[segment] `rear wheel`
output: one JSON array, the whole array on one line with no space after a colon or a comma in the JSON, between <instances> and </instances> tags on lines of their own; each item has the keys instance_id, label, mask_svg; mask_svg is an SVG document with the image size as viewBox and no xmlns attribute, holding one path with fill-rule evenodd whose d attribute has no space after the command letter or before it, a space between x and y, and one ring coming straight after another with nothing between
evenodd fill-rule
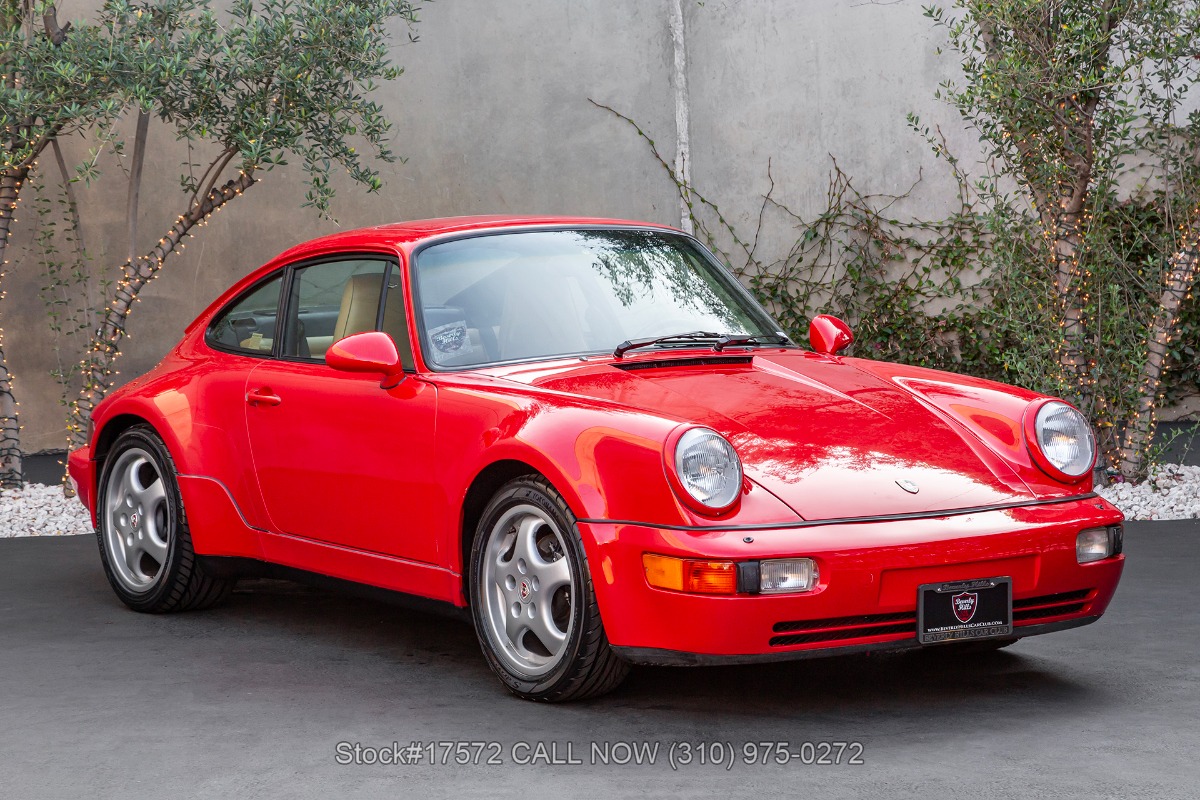
<instances>
[{"instance_id":1,"label":"rear wheel","mask_svg":"<svg viewBox=\"0 0 1200 800\"><path fill-rule=\"evenodd\" d=\"M104 570L113 590L124 603L136 611L155 613L205 608L225 599L234 583L208 575L196 558L179 490L174 463L161 440L151 427L139 424L120 434L105 462L97 495L97 537Z\"/></svg>"},{"instance_id":2,"label":"rear wheel","mask_svg":"<svg viewBox=\"0 0 1200 800\"><path fill-rule=\"evenodd\" d=\"M594 595L589 568L575 520L565 502L549 483L538 476L525 476L505 484L484 510L472 547L469 581L472 611L476 632L489 665L511 692L527 699L552 702L582 699L609 692L625 678L629 666L615 655L607 641Z\"/></svg>"}]
</instances>

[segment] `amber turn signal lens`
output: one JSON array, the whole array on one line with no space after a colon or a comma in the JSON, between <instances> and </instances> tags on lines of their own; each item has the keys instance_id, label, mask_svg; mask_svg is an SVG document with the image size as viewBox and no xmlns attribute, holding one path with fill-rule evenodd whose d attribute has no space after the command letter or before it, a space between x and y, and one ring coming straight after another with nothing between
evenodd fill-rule
<instances>
[{"instance_id":1,"label":"amber turn signal lens","mask_svg":"<svg viewBox=\"0 0 1200 800\"><path fill-rule=\"evenodd\" d=\"M690 593L713 594L735 594L737 590L737 568L735 562L683 559L647 553L643 555L643 562L648 583L653 587Z\"/></svg>"}]
</instances>

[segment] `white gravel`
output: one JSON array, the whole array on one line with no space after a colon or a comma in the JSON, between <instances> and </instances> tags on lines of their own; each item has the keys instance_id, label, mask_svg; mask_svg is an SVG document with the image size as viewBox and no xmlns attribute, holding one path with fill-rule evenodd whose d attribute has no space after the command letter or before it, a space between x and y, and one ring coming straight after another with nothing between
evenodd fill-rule
<instances>
[{"instance_id":1,"label":"white gravel","mask_svg":"<svg viewBox=\"0 0 1200 800\"><path fill-rule=\"evenodd\" d=\"M1097 489L1099 494L1122 510L1130 520L1163 520L1200 518L1200 466L1190 466L1174 464L1163 464L1152 469L1150 479L1139 484L1119 483Z\"/></svg>"},{"instance_id":2,"label":"white gravel","mask_svg":"<svg viewBox=\"0 0 1200 800\"><path fill-rule=\"evenodd\" d=\"M0 538L24 536L43 536L89 534L93 532L88 513L79 498L65 498L62 485L47 486L35 484L28 484L20 490L8 489L0 490Z\"/></svg>"},{"instance_id":3,"label":"white gravel","mask_svg":"<svg viewBox=\"0 0 1200 800\"><path fill-rule=\"evenodd\" d=\"M1130 520L1163 520L1200 518L1200 466L1165 464L1154 469L1150 479L1140 484L1121 483L1097 489L1098 493L1121 509ZM20 490L0 489L0 537L72 535L93 533L88 513L78 498L66 498L60 485L48 486L29 484Z\"/></svg>"}]
</instances>

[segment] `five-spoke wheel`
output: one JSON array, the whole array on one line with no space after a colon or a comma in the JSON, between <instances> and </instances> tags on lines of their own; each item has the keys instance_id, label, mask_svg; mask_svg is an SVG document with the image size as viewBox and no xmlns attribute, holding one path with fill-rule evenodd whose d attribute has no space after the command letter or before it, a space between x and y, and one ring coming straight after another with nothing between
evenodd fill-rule
<instances>
[{"instance_id":1,"label":"five-spoke wheel","mask_svg":"<svg viewBox=\"0 0 1200 800\"><path fill-rule=\"evenodd\" d=\"M120 434L103 461L96 514L100 556L111 586L123 603L138 611L159 612L204 608L227 597L233 583L208 574L195 555L171 454L151 427L137 424Z\"/></svg>"},{"instance_id":2,"label":"five-spoke wheel","mask_svg":"<svg viewBox=\"0 0 1200 800\"><path fill-rule=\"evenodd\" d=\"M629 669L613 652L604 633L581 540L572 512L554 488L540 476L525 476L509 482L497 492L482 514L473 543L470 574L470 599L477 634L488 663L511 691L528 699L551 701L571 700L597 695L616 687Z\"/></svg>"},{"instance_id":3,"label":"five-spoke wheel","mask_svg":"<svg viewBox=\"0 0 1200 800\"><path fill-rule=\"evenodd\" d=\"M515 670L530 675L542 675L551 670L562 657L572 622L573 586L570 566L561 532L547 514L535 506L526 504L511 507L492 525L483 567L481 595L491 632L502 645L499 655Z\"/></svg>"},{"instance_id":4,"label":"five-spoke wheel","mask_svg":"<svg viewBox=\"0 0 1200 800\"><path fill-rule=\"evenodd\" d=\"M139 447L131 447L120 454L112 467L104 498L105 519L102 524L104 539L115 573L126 589L139 595L152 588L167 561L171 531L165 485L151 454Z\"/></svg>"}]
</instances>

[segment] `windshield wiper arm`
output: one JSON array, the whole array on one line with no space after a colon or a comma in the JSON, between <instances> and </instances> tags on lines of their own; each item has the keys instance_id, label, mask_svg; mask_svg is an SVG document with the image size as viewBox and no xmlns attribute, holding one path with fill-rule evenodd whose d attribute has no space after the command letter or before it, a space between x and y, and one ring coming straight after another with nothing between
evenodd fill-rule
<instances>
[{"instance_id":1,"label":"windshield wiper arm","mask_svg":"<svg viewBox=\"0 0 1200 800\"><path fill-rule=\"evenodd\" d=\"M790 344L791 340L787 336L779 334L724 334L713 346L713 350L719 352L729 345L759 344Z\"/></svg>"},{"instance_id":2,"label":"windshield wiper arm","mask_svg":"<svg viewBox=\"0 0 1200 800\"><path fill-rule=\"evenodd\" d=\"M688 332L663 336L622 341L615 349L613 354L615 358L622 358L625 353L631 350L649 346L656 344L677 341L718 340L722 339L722 334L713 332L699 331Z\"/></svg>"}]
</instances>

